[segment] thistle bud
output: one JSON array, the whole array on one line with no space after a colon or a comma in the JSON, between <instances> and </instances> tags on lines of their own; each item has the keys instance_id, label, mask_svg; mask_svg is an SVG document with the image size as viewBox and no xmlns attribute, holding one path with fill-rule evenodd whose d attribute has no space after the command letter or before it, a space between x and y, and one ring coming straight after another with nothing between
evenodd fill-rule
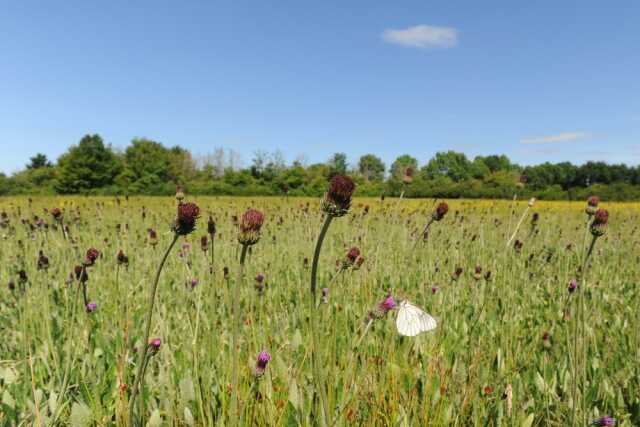
<instances>
[{"instance_id":1,"label":"thistle bud","mask_svg":"<svg viewBox=\"0 0 640 427\"><path fill-rule=\"evenodd\" d=\"M445 202L441 202L436 208L432 214L432 216L433 220L438 221L442 220L447 213L449 209L448 204Z\"/></svg>"},{"instance_id":2,"label":"thistle bud","mask_svg":"<svg viewBox=\"0 0 640 427\"><path fill-rule=\"evenodd\" d=\"M50 213L56 221L61 221L62 219L62 213L61 209L56 207L56 208L51 209Z\"/></svg>"},{"instance_id":3,"label":"thistle bud","mask_svg":"<svg viewBox=\"0 0 640 427\"><path fill-rule=\"evenodd\" d=\"M207 231L209 235L213 238L213 237L216 233L216 224L212 216L209 216L209 218L207 224Z\"/></svg>"},{"instance_id":4,"label":"thistle bud","mask_svg":"<svg viewBox=\"0 0 640 427\"><path fill-rule=\"evenodd\" d=\"M591 233L594 237L598 237L603 236L606 232L608 224L608 219L609 215L607 210L603 209L599 209L594 213L594 218L591 224L590 229Z\"/></svg>"},{"instance_id":5,"label":"thistle bud","mask_svg":"<svg viewBox=\"0 0 640 427\"><path fill-rule=\"evenodd\" d=\"M255 284L254 286L258 293L262 293L264 289L265 284L264 283L264 276L261 274L257 274L255 278Z\"/></svg>"},{"instance_id":6,"label":"thistle bud","mask_svg":"<svg viewBox=\"0 0 640 427\"><path fill-rule=\"evenodd\" d=\"M207 235L203 235L200 240L201 248L202 251L205 252L208 250L208 239Z\"/></svg>"},{"instance_id":7,"label":"thistle bud","mask_svg":"<svg viewBox=\"0 0 640 427\"><path fill-rule=\"evenodd\" d=\"M120 265L128 266L129 260L122 250L119 250L118 254L117 255L117 263Z\"/></svg>"},{"instance_id":8,"label":"thistle bud","mask_svg":"<svg viewBox=\"0 0 640 427\"><path fill-rule=\"evenodd\" d=\"M183 202L185 196L183 187L180 185L179 184L176 188L176 192L175 196L179 204Z\"/></svg>"},{"instance_id":9,"label":"thistle bud","mask_svg":"<svg viewBox=\"0 0 640 427\"><path fill-rule=\"evenodd\" d=\"M79 265L74 266L74 275L76 279L77 280L81 283L84 283L88 281L88 274L86 268Z\"/></svg>"},{"instance_id":10,"label":"thistle bud","mask_svg":"<svg viewBox=\"0 0 640 427\"><path fill-rule=\"evenodd\" d=\"M239 242L244 245L252 245L258 242L260 237L260 231L264 221L264 214L257 210L252 208L251 208L244 212L239 224L240 231L238 237Z\"/></svg>"},{"instance_id":11,"label":"thistle bud","mask_svg":"<svg viewBox=\"0 0 640 427\"><path fill-rule=\"evenodd\" d=\"M599 197L595 196L590 196L587 200L587 206L585 209L585 213L589 216L593 216L596 212L600 201Z\"/></svg>"},{"instance_id":12,"label":"thistle bud","mask_svg":"<svg viewBox=\"0 0 640 427\"><path fill-rule=\"evenodd\" d=\"M154 229L149 229L148 234L149 232L149 244L153 247L155 247L156 246L158 242L158 238L157 233Z\"/></svg>"},{"instance_id":13,"label":"thistle bud","mask_svg":"<svg viewBox=\"0 0 640 427\"><path fill-rule=\"evenodd\" d=\"M328 302L329 292L329 288L325 288L327 287L321 289L321 301L323 304L327 304Z\"/></svg>"},{"instance_id":14,"label":"thistle bud","mask_svg":"<svg viewBox=\"0 0 640 427\"><path fill-rule=\"evenodd\" d=\"M344 216L349 210L351 203L353 194L355 190L355 185L353 181L349 176L343 175L336 175L331 179L328 191L325 194L321 203L322 210L330 216L337 217Z\"/></svg>"},{"instance_id":15,"label":"thistle bud","mask_svg":"<svg viewBox=\"0 0 640 427\"><path fill-rule=\"evenodd\" d=\"M478 265L475 267L474 274L474 279L476 280L480 280L482 277L482 267Z\"/></svg>"},{"instance_id":16,"label":"thistle bud","mask_svg":"<svg viewBox=\"0 0 640 427\"><path fill-rule=\"evenodd\" d=\"M38 259L37 266L39 270L47 270L49 266L49 261L48 257L45 256L42 250L40 250Z\"/></svg>"},{"instance_id":17,"label":"thistle bud","mask_svg":"<svg viewBox=\"0 0 640 427\"><path fill-rule=\"evenodd\" d=\"M185 236L189 234L195 230L196 221L199 217L200 210L198 206L194 203L181 203L178 207L178 211L176 221L175 219L173 230L179 235Z\"/></svg>"}]
</instances>

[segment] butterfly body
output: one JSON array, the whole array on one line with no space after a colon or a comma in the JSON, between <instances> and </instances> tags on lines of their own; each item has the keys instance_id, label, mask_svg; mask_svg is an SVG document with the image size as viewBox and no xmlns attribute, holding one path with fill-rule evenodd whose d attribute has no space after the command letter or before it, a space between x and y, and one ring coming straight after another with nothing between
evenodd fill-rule
<instances>
[{"instance_id":1,"label":"butterfly body","mask_svg":"<svg viewBox=\"0 0 640 427\"><path fill-rule=\"evenodd\" d=\"M405 336L415 336L423 332L434 330L437 326L436 320L430 315L407 300L405 300L400 303L396 320L396 326L399 333Z\"/></svg>"}]
</instances>

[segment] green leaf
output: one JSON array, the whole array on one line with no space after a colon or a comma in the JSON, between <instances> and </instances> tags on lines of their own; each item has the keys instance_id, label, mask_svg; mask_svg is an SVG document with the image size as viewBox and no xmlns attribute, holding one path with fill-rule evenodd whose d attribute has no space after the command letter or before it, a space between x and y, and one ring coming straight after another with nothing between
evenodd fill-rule
<instances>
[{"instance_id":1,"label":"green leaf","mask_svg":"<svg viewBox=\"0 0 640 427\"><path fill-rule=\"evenodd\" d=\"M522 422L521 427L529 427L533 424L534 418L534 414L532 413Z\"/></svg>"},{"instance_id":2,"label":"green leaf","mask_svg":"<svg viewBox=\"0 0 640 427\"><path fill-rule=\"evenodd\" d=\"M159 411L156 407L152 413L147 423L147 427L160 427L162 423L162 419Z\"/></svg>"},{"instance_id":3,"label":"green leaf","mask_svg":"<svg viewBox=\"0 0 640 427\"><path fill-rule=\"evenodd\" d=\"M88 425L91 421L91 412L89 408L85 404L81 403L75 402L72 407L71 414L69 420L71 427L84 427Z\"/></svg>"},{"instance_id":4,"label":"green leaf","mask_svg":"<svg viewBox=\"0 0 640 427\"><path fill-rule=\"evenodd\" d=\"M189 408L185 406L184 411L184 415L185 423L189 426L193 426L194 424L194 419L192 414Z\"/></svg>"},{"instance_id":5,"label":"green leaf","mask_svg":"<svg viewBox=\"0 0 640 427\"><path fill-rule=\"evenodd\" d=\"M193 381L189 377L185 377L180 381L179 385L181 398L186 402L190 401L195 400L195 393Z\"/></svg>"},{"instance_id":6,"label":"green leaf","mask_svg":"<svg viewBox=\"0 0 640 427\"><path fill-rule=\"evenodd\" d=\"M299 392L296 380L292 377L289 383L289 401L297 411L300 409L300 399Z\"/></svg>"}]
</instances>

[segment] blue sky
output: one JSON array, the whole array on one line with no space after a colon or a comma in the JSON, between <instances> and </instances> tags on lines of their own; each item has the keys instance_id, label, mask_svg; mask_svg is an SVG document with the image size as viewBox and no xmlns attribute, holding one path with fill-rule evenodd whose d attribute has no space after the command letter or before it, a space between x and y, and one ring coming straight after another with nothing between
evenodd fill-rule
<instances>
[{"instance_id":1,"label":"blue sky","mask_svg":"<svg viewBox=\"0 0 640 427\"><path fill-rule=\"evenodd\" d=\"M255 151L281 149L289 162L304 152L310 162L326 160L333 152L343 151L354 164L362 153L374 152L389 163L398 155L409 152L423 163L437 151L451 149L473 155L501 153L523 164L568 160L579 163L589 159L640 164L640 1L451 2L409 1L233 1L211 2L115 1L5 2L0 17L0 170L10 173L22 167L36 151L55 159L86 133L98 133L115 147L124 148L133 137L148 137L169 145L179 144L203 155L220 146L239 152L247 165Z\"/></svg>"}]
</instances>

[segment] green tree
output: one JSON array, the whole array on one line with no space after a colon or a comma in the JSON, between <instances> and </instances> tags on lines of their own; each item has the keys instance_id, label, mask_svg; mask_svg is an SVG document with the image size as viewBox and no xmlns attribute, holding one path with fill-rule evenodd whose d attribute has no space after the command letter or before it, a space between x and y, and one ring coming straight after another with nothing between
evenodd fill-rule
<instances>
[{"instance_id":1,"label":"green tree","mask_svg":"<svg viewBox=\"0 0 640 427\"><path fill-rule=\"evenodd\" d=\"M329 159L328 164L331 170L330 175L332 176L338 174L345 174L347 169L347 157L345 153L334 153L332 157Z\"/></svg>"},{"instance_id":2,"label":"green tree","mask_svg":"<svg viewBox=\"0 0 640 427\"><path fill-rule=\"evenodd\" d=\"M385 165L383 161L378 157L372 154L367 154L360 157L358 164L358 170L361 175L367 180L371 181L376 182L382 181L384 177Z\"/></svg>"},{"instance_id":3,"label":"green tree","mask_svg":"<svg viewBox=\"0 0 640 427\"><path fill-rule=\"evenodd\" d=\"M392 179L401 180L405 174L406 169L411 167L414 171L417 170L418 164L417 160L413 157L407 154L405 154L396 158L396 160L391 164L390 171L391 177Z\"/></svg>"},{"instance_id":4,"label":"green tree","mask_svg":"<svg viewBox=\"0 0 640 427\"><path fill-rule=\"evenodd\" d=\"M122 166L117 157L109 146L105 146L101 137L96 135L87 135L82 138L78 145L71 146L68 151L58 159L58 167L59 177L56 186L56 190L61 193L83 193L112 185Z\"/></svg>"},{"instance_id":5,"label":"green tree","mask_svg":"<svg viewBox=\"0 0 640 427\"><path fill-rule=\"evenodd\" d=\"M39 153L36 154L36 155L30 158L30 163L26 166L28 170L29 169L36 169L48 167L52 167L52 165L45 154Z\"/></svg>"},{"instance_id":6,"label":"green tree","mask_svg":"<svg viewBox=\"0 0 640 427\"><path fill-rule=\"evenodd\" d=\"M465 154L452 151L448 151L446 152L438 152L427 164L422 170L423 173L427 178L432 179L439 176L447 176L455 182L457 182L469 179L472 175L472 164L467 158Z\"/></svg>"}]
</instances>

